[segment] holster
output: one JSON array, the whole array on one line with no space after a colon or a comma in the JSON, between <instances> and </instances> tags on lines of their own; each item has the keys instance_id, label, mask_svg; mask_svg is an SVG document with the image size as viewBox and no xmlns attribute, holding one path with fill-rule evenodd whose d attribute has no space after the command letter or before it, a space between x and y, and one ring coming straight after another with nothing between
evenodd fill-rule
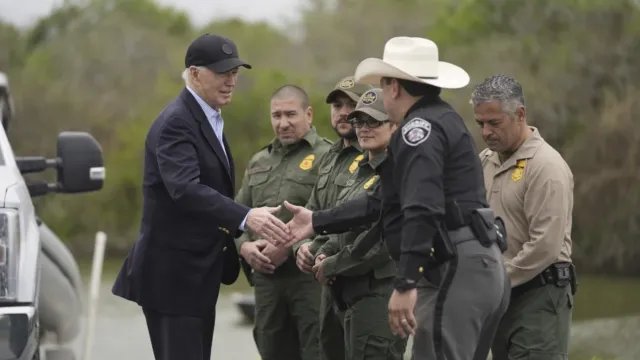
<instances>
[{"instance_id":1,"label":"holster","mask_svg":"<svg viewBox=\"0 0 640 360\"><path fill-rule=\"evenodd\" d=\"M559 287L564 287L570 284L571 288L572 295L576 295L578 282L576 274L575 267L572 263L564 262L560 262L552 265L553 270L553 274L555 285Z\"/></svg>"},{"instance_id":2,"label":"holster","mask_svg":"<svg viewBox=\"0 0 640 360\"><path fill-rule=\"evenodd\" d=\"M342 294L343 292L343 280L341 276L337 276L329 287L336 313L337 312L343 312L347 310L347 304L344 302Z\"/></svg>"},{"instance_id":3,"label":"holster","mask_svg":"<svg viewBox=\"0 0 640 360\"><path fill-rule=\"evenodd\" d=\"M487 208L474 209L470 214L470 227L480 243L485 247L490 247L494 242L497 243L502 253L507 250L506 237L506 229L501 218L495 217L492 209Z\"/></svg>"},{"instance_id":4,"label":"holster","mask_svg":"<svg viewBox=\"0 0 640 360\"><path fill-rule=\"evenodd\" d=\"M575 267L576 266L572 263L570 267L571 275L571 281L570 283L571 287L572 295L575 295L577 292L577 290L579 282L577 277L577 273Z\"/></svg>"},{"instance_id":5,"label":"holster","mask_svg":"<svg viewBox=\"0 0 640 360\"><path fill-rule=\"evenodd\" d=\"M443 227L441 223L438 223L437 226L438 236L435 237L433 243L433 257L435 261L433 265L438 265L446 262L456 257L457 256L457 252L450 238L447 230Z\"/></svg>"}]
</instances>

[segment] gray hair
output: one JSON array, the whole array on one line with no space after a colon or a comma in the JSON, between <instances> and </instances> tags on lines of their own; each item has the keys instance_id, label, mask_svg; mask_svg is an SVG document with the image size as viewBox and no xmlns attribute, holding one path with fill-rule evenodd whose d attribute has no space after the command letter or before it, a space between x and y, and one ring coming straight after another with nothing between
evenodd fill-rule
<instances>
[{"instance_id":1,"label":"gray hair","mask_svg":"<svg viewBox=\"0 0 640 360\"><path fill-rule=\"evenodd\" d=\"M185 68L182 73L182 78L185 82L186 85L192 87L192 77L191 79L189 68ZM193 66L199 70L202 70L206 68L203 66Z\"/></svg>"},{"instance_id":2,"label":"gray hair","mask_svg":"<svg viewBox=\"0 0 640 360\"><path fill-rule=\"evenodd\" d=\"M488 102L497 101L500 103L504 112L513 115L518 106L525 106L525 101L522 86L513 78L509 76L500 74L492 76L486 79L481 83L475 86L471 95L470 104L477 105Z\"/></svg>"}]
</instances>

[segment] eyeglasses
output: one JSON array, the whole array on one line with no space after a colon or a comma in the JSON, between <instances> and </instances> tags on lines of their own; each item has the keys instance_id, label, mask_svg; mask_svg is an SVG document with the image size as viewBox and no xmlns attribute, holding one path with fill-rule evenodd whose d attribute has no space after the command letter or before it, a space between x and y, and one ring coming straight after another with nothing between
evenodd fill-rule
<instances>
[{"instance_id":1,"label":"eyeglasses","mask_svg":"<svg viewBox=\"0 0 640 360\"><path fill-rule=\"evenodd\" d=\"M356 128L362 128L365 124L368 128L373 129L379 127L385 123L389 123L389 120L383 120L381 121L369 116L365 116L367 117L360 117L353 119L350 120L351 125Z\"/></svg>"}]
</instances>

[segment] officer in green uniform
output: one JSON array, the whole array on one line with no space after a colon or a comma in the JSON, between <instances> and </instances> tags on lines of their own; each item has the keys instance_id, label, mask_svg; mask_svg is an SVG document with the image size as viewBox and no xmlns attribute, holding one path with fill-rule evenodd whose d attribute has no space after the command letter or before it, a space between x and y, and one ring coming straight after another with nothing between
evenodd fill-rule
<instances>
[{"instance_id":1,"label":"officer in green uniform","mask_svg":"<svg viewBox=\"0 0 640 360\"><path fill-rule=\"evenodd\" d=\"M319 166L319 175L306 207L312 210L327 209L333 207L339 193L346 185L348 180L357 170L359 161L363 158L362 151L358 143L355 131L347 119L348 114L353 111L361 95L372 87L368 85L356 85L353 76L349 76L340 80L326 98L326 103L331 105L331 122L332 126L340 138L333 145ZM330 289L323 285L320 309L320 326L321 360L339 360L344 358L344 332L342 326L342 318L340 312L334 309ZM329 237L321 236L314 239L304 240L294 245L293 250L296 254L298 266L302 271L310 273L314 264L314 254L324 243Z\"/></svg>"},{"instance_id":2,"label":"officer in green uniform","mask_svg":"<svg viewBox=\"0 0 640 360\"><path fill-rule=\"evenodd\" d=\"M297 268L291 248L277 248L264 239L259 239L253 232L246 232L236 241L241 259L251 266L256 301L254 338L262 360L317 360L319 356L319 335L318 315L321 287L314 279ZM235 201L254 208L258 204L277 206L282 204L284 200L302 205L307 203L318 175L319 164L332 145L331 141L319 136L312 124L312 111L305 91L293 85L285 85L274 93L271 100L271 122L277 138L252 157L245 173L241 189ZM277 215L284 223L292 217L291 213L284 209Z\"/></svg>"},{"instance_id":3,"label":"officer in green uniform","mask_svg":"<svg viewBox=\"0 0 640 360\"><path fill-rule=\"evenodd\" d=\"M384 242L376 240L376 246L363 257L354 256L351 251L355 242L365 236L381 237L379 227L370 228L364 227L337 235L331 235L329 239L316 253L315 278L322 283L340 284L341 290L333 293L339 306L346 307L344 321L346 360L402 360L406 345L406 340L392 334L389 324L387 308L393 289L393 280L396 274L396 267ZM384 109L381 89L373 89L366 92L360 99L355 110L348 116L356 130L360 147L366 152L357 172L351 178L338 196L337 205L355 198L365 192L370 191L378 184L379 177L376 173L376 168L386 159L386 148L396 125L389 122L388 117Z\"/></svg>"}]
</instances>

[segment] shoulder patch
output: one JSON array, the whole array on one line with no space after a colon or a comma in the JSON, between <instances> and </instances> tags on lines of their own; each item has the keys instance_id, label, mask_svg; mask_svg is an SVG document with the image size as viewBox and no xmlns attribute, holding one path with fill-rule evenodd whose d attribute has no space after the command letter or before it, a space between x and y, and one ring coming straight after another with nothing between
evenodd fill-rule
<instances>
[{"instance_id":1,"label":"shoulder patch","mask_svg":"<svg viewBox=\"0 0 640 360\"><path fill-rule=\"evenodd\" d=\"M424 119L420 118L413 118L405 124L402 128L402 136L403 140L407 145L412 146L416 146L422 143L427 140L431 132L431 126L430 122Z\"/></svg>"},{"instance_id":2,"label":"shoulder patch","mask_svg":"<svg viewBox=\"0 0 640 360\"><path fill-rule=\"evenodd\" d=\"M313 166L313 162L315 159L315 155L313 154L309 154L311 155L308 155L303 159L299 165L299 168L306 171L312 168Z\"/></svg>"}]
</instances>

